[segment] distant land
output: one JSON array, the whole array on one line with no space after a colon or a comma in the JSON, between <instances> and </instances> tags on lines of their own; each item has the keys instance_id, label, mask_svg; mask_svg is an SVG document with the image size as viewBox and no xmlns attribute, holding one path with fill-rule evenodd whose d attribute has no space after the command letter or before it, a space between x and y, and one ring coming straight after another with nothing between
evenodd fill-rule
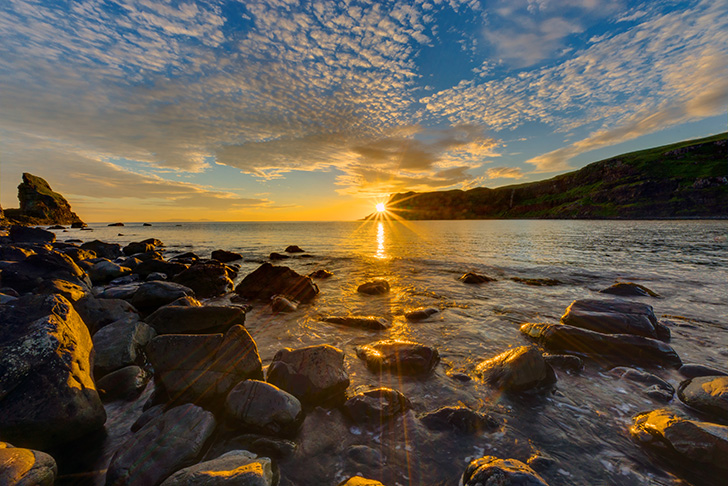
<instances>
[{"instance_id":1,"label":"distant land","mask_svg":"<svg viewBox=\"0 0 728 486\"><path fill-rule=\"evenodd\" d=\"M495 188L480 188L420 193L411 192L392 195L387 204L387 210L407 220L483 219L639 219L666 218L728 218L728 131L717 135L625 154L589 164L581 169L541 181Z\"/></svg>"}]
</instances>

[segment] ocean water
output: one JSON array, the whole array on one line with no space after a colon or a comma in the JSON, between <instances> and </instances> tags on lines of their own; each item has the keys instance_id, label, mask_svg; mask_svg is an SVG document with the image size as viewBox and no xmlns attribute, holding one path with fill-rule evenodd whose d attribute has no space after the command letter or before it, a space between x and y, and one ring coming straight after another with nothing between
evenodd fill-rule
<instances>
[{"instance_id":1,"label":"ocean water","mask_svg":"<svg viewBox=\"0 0 728 486\"><path fill-rule=\"evenodd\" d=\"M244 254L236 284L271 254L295 243L307 252L276 264L289 266L303 275L322 268L334 272L333 278L316 281L321 291L314 301L289 314L273 315L264 303L255 305L245 321L266 366L280 348L327 343L343 349L353 388L366 385L390 386L403 392L415 406L412 412L378 429L353 428L337 411L312 411L304 424L295 454L278 462L282 485L333 484L358 473L390 485L456 485L468 461L486 454L525 461L534 455L543 457L538 470L550 485L585 485L710 484L710 480L647 455L628 435L632 416L641 411L664 407L694 415L675 398L665 405L643 394L643 387L613 377L606 369L591 363L578 375L556 370L558 382L551 392L524 398L500 394L475 377L472 370L480 362L513 347L531 343L518 330L524 322L557 322L572 300L582 298L608 298L597 292L620 280L641 283L659 294L660 298L634 298L653 305L656 314L672 328L672 344L685 363L699 363L728 371L728 221L498 221L481 221L282 223L159 223L147 228L132 222L123 227L91 226L94 231L57 232L59 240L74 238L124 243L154 237L164 241L168 257L190 250L204 258L217 248ZM356 355L353 347L387 338L407 339L438 347L442 362L429 377L417 378L372 374ZM503 425L497 432L475 435L429 431L417 419L417 415L447 405L464 405L492 415ZM378 332L354 329L321 322L322 316L343 314L370 315L390 319L393 328ZM357 294L357 285L374 278L388 279L392 292L381 297ZM405 321L403 312L418 307L437 307L441 312L418 324ZM457 280L463 273L473 271L497 279L484 285L466 285ZM681 379L676 370L644 368L677 386ZM558 286L529 286L512 278L556 279ZM454 373L468 373L474 379L466 383L451 378Z\"/></svg>"}]
</instances>

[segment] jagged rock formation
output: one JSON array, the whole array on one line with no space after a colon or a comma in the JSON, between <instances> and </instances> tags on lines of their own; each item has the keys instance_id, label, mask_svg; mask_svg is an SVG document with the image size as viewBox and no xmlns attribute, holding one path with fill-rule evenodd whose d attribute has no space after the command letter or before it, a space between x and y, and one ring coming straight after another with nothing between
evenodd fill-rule
<instances>
[{"instance_id":1,"label":"jagged rock formation","mask_svg":"<svg viewBox=\"0 0 728 486\"><path fill-rule=\"evenodd\" d=\"M43 178L27 173L23 173L23 181L18 187L19 209L5 209L5 216L9 222L14 223L36 225L48 225L55 224L64 225L79 224L84 225L83 221L72 211L70 205L62 195L53 191L48 183ZM2 213L0 209L0 219L2 219Z\"/></svg>"}]
</instances>

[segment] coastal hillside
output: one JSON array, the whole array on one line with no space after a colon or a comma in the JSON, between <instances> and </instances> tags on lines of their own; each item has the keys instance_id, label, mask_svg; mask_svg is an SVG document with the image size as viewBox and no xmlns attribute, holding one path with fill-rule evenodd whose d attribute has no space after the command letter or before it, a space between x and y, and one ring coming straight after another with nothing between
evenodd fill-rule
<instances>
[{"instance_id":1,"label":"coastal hillside","mask_svg":"<svg viewBox=\"0 0 728 486\"><path fill-rule=\"evenodd\" d=\"M687 141L626 154L589 164L581 169L542 181L501 187L495 189L481 188L422 193L401 193L392 195L386 208L405 219L417 220L517 218L592 219L699 218L728 217L728 132L701 139Z\"/></svg>"}]
</instances>

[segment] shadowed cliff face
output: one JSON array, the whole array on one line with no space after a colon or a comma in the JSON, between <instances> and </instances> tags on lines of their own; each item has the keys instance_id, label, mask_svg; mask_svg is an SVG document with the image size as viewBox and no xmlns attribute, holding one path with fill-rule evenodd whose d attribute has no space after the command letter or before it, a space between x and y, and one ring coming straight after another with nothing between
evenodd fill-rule
<instances>
[{"instance_id":1,"label":"shadowed cliff face","mask_svg":"<svg viewBox=\"0 0 728 486\"><path fill-rule=\"evenodd\" d=\"M53 191L49 185L44 179L25 172L22 177L23 181L18 187L18 196L20 203L20 209L5 209L5 217L12 222L35 225L50 224L64 224L83 223L81 219L72 211L70 205L62 195Z\"/></svg>"},{"instance_id":2,"label":"shadowed cliff face","mask_svg":"<svg viewBox=\"0 0 728 486\"><path fill-rule=\"evenodd\" d=\"M386 208L405 219L476 219L503 218L582 218L587 219L728 217L728 132L711 137L632 153L591 164L579 170L539 182L501 187L496 189L478 188L467 191L456 190L440 192L394 194L389 201Z\"/></svg>"}]
</instances>

